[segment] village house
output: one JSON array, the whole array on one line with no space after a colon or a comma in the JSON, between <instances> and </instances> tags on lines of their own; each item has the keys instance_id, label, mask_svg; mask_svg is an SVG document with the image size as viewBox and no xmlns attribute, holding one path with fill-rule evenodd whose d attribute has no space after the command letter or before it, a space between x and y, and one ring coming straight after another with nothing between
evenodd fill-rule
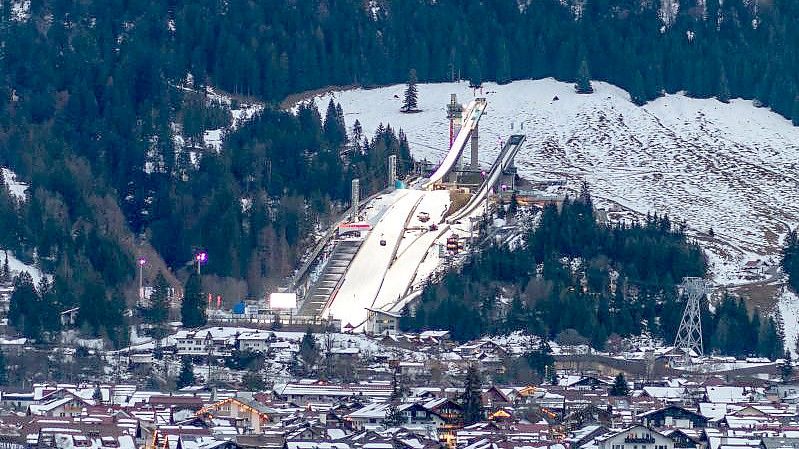
<instances>
[{"instance_id":1,"label":"village house","mask_svg":"<svg viewBox=\"0 0 799 449\"><path fill-rule=\"evenodd\" d=\"M640 425L635 425L626 429L597 438L598 445L598 449L674 449L674 441L657 431L653 429Z\"/></svg>"},{"instance_id":2,"label":"village house","mask_svg":"<svg viewBox=\"0 0 799 449\"><path fill-rule=\"evenodd\" d=\"M677 406L671 405L666 407L646 412L639 415L642 424L649 427L656 428L679 428L683 429L700 428L706 427L708 423L708 418L698 413Z\"/></svg>"},{"instance_id":3,"label":"village house","mask_svg":"<svg viewBox=\"0 0 799 449\"><path fill-rule=\"evenodd\" d=\"M201 416L205 415L215 417L222 417L227 418L233 422L236 429L240 429L244 433L261 433L262 428L269 422L270 418L268 413L272 411L270 408L256 401L248 399L234 397L222 400L207 406L199 410L197 414Z\"/></svg>"}]
</instances>

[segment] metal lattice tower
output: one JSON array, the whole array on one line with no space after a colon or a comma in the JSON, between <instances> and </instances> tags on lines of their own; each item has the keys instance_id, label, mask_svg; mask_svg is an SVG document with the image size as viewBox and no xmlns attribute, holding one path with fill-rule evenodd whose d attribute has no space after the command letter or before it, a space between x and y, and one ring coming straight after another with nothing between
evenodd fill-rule
<instances>
[{"instance_id":1,"label":"metal lattice tower","mask_svg":"<svg viewBox=\"0 0 799 449\"><path fill-rule=\"evenodd\" d=\"M687 296L687 302L674 343L675 348L683 349L687 354L692 350L696 355L703 356L703 348L700 309L701 300L709 291L709 287L704 279L695 277L686 277L680 285L680 289L683 294Z\"/></svg>"}]
</instances>

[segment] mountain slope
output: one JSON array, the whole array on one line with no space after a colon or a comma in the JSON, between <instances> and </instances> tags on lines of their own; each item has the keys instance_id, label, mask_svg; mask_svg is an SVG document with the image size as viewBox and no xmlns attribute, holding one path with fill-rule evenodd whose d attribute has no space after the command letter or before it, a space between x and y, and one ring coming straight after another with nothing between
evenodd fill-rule
<instances>
[{"instance_id":1,"label":"mountain slope","mask_svg":"<svg viewBox=\"0 0 799 449\"><path fill-rule=\"evenodd\" d=\"M689 233L701 241L708 254L715 282L725 285L746 284L744 266L747 261L761 259L774 266L782 238L789 228L799 224L799 182L796 174L799 156L799 128L770 110L755 108L750 101L732 100L728 105L713 99L694 99L679 95L667 95L641 107L632 104L626 91L605 83L594 82L595 94L577 95L571 85L547 79L533 81L521 81L504 85L486 84L482 92L488 99L488 114L481 123L481 161L485 166L497 155L499 140L520 131L528 135L526 146L516 159L521 174L533 180L567 179L572 188L587 179L600 206L609 207L616 205L640 215L650 212L666 213L688 225ZM378 89L334 92L316 98L323 105L332 97L342 104L349 127L357 118L367 130L384 121L406 131L415 158L440 159L447 145L448 127L444 109L451 93L458 93L459 101L466 101L474 95L465 83L419 85L420 114L399 114L403 85ZM715 238L707 235L712 227Z\"/></svg>"}]
</instances>

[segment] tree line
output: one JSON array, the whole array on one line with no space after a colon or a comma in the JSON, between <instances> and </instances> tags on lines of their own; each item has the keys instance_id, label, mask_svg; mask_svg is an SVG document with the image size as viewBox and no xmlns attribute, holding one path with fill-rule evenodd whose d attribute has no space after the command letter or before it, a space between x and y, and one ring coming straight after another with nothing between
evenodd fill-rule
<instances>
[{"instance_id":1,"label":"tree line","mask_svg":"<svg viewBox=\"0 0 799 449\"><path fill-rule=\"evenodd\" d=\"M585 343L602 350L615 338L647 333L673 342L685 305L685 299L678 296L676 285L686 276L705 276L707 267L702 250L685 236L684 225L672 223L668 216L648 215L639 223L609 225L599 223L586 187L578 198L565 200L560 208L550 204L543 209L538 225L525 236L525 247L514 249L496 244L474 256L458 270L446 274L441 281L426 286L418 303L404 312L399 324L404 330L447 329L456 340L465 341L484 335L520 331L550 339L559 337L572 344ZM733 355L783 356L779 324L772 318L761 317L758 310L749 315L742 300L727 295L711 313L705 297L703 308L703 328L706 349Z\"/></svg>"}]
</instances>

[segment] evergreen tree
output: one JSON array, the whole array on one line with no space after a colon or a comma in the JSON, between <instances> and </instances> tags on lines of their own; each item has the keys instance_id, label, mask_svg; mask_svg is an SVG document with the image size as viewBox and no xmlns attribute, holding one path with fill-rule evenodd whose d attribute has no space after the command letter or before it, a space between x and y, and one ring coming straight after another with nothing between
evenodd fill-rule
<instances>
[{"instance_id":1,"label":"evergreen tree","mask_svg":"<svg viewBox=\"0 0 799 449\"><path fill-rule=\"evenodd\" d=\"M4 252L4 260L2 268L2 273L0 273L0 276L2 276L2 280L3 282L7 282L11 280L11 276L9 263L8 254L7 250L5 251Z\"/></svg>"},{"instance_id":2,"label":"evergreen tree","mask_svg":"<svg viewBox=\"0 0 799 449\"><path fill-rule=\"evenodd\" d=\"M615 378L614 383L609 391L609 396L627 396L629 393L629 387L625 378L623 374L619 373Z\"/></svg>"},{"instance_id":3,"label":"evergreen tree","mask_svg":"<svg viewBox=\"0 0 799 449\"><path fill-rule=\"evenodd\" d=\"M788 232L785 239L781 261L781 266L788 276L788 282L790 287L795 291L799 291L799 232L795 229Z\"/></svg>"},{"instance_id":4,"label":"evergreen tree","mask_svg":"<svg viewBox=\"0 0 799 449\"><path fill-rule=\"evenodd\" d=\"M163 273L159 272L155 279L153 290L150 297L150 306L146 314L148 322L159 325L164 323L168 320L169 312L169 285Z\"/></svg>"},{"instance_id":5,"label":"evergreen tree","mask_svg":"<svg viewBox=\"0 0 799 449\"><path fill-rule=\"evenodd\" d=\"M719 83L718 92L717 96L718 100L724 103L728 103L730 99L730 92L728 80L723 65L720 68L720 76Z\"/></svg>"},{"instance_id":6,"label":"evergreen tree","mask_svg":"<svg viewBox=\"0 0 799 449\"><path fill-rule=\"evenodd\" d=\"M640 71L636 71L635 73L630 91L631 100L635 105L641 106L646 103L646 96L643 78Z\"/></svg>"},{"instance_id":7,"label":"evergreen tree","mask_svg":"<svg viewBox=\"0 0 799 449\"><path fill-rule=\"evenodd\" d=\"M2 351L0 351L0 386L7 384L8 380L8 374L7 370L8 370L5 353Z\"/></svg>"},{"instance_id":8,"label":"evergreen tree","mask_svg":"<svg viewBox=\"0 0 799 449\"><path fill-rule=\"evenodd\" d=\"M344 123L340 105L337 106L331 98L328 104L325 116L323 131L325 140L333 148L338 148L346 142L346 128Z\"/></svg>"},{"instance_id":9,"label":"evergreen tree","mask_svg":"<svg viewBox=\"0 0 799 449\"><path fill-rule=\"evenodd\" d=\"M782 380L784 381L788 381L792 378L793 374L792 358L790 351L785 351L783 357L784 361L780 368Z\"/></svg>"},{"instance_id":10,"label":"evergreen tree","mask_svg":"<svg viewBox=\"0 0 799 449\"><path fill-rule=\"evenodd\" d=\"M534 370L543 381L550 375L554 375L554 358L551 354L552 350L545 336L541 336L539 339L539 344L536 349L527 353L525 357L530 368Z\"/></svg>"},{"instance_id":11,"label":"evergreen tree","mask_svg":"<svg viewBox=\"0 0 799 449\"><path fill-rule=\"evenodd\" d=\"M320 356L320 351L316 340L310 328L308 328L300 343L299 353L299 357L302 362L304 370L307 374L311 372Z\"/></svg>"},{"instance_id":12,"label":"evergreen tree","mask_svg":"<svg viewBox=\"0 0 799 449\"><path fill-rule=\"evenodd\" d=\"M192 360L188 357L184 356L181 360L181 369L178 377L176 383L178 389L181 389L185 387L191 386L195 384L195 378L194 374Z\"/></svg>"},{"instance_id":13,"label":"evergreen tree","mask_svg":"<svg viewBox=\"0 0 799 449\"><path fill-rule=\"evenodd\" d=\"M398 366L393 370L392 383L392 392L390 398L392 400L398 401L402 399L407 393L407 387L401 374Z\"/></svg>"},{"instance_id":14,"label":"evergreen tree","mask_svg":"<svg viewBox=\"0 0 799 449\"><path fill-rule=\"evenodd\" d=\"M477 59L473 57L470 61L469 72L469 83L471 88L476 89L482 87L483 80L482 71L481 67Z\"/></svg>"},{"instance_id":15,"label":"evergreen tree","mask_svg":"<svg viewBox=\"0 0 799 449\"><path fill-rule=\"evenodd\" d=\"M792 112L791 114L792 122L794 126L799 126L799 96L794 97Z\"/></svg>"},{"instance_id":16,"label":"evergreen tree","mask_svg":"<svg viewBox=\"0 0 799 449\"><path fill-rule=\"evenodd\" d=\"M758 341L757 352L759 356L767 357L773 360L784 354L784 350L777 325L772 317L761 323L761 327L758 336Z\"/></svg>"},{"instance_id":17,"label":"evergreen tree","mask_svg":"<svg viewBox=\"0 0 799 449\"><path fill-rule=\"evenodd\" d=\"M184 287L184 296L181 305L181 314L183 326L189 328L203 326L207 322L201 282L201 277L193 270Z\"/></svg>"},{"instance_id":18,"label":"evergreen tree","mask_svg":"<svg viewBox=\"0 0 799 449\"><path fill-rule=\"evenodd\" d=\"M575 86L576 92L580 94L588 94L593 93L593 88L591 82L591 77L588 66L588 63L586 59L583 59L580 64L577 75L577 80Z\"/></svg>"},{"instance_id":19,"label":"evergreen tree","mask_svg":"<svg viewBox=\"0 0 799 449\"><path fill-rule=\"evenodd\" d=\"M34 339L41 339L42 335L42 316L41 299L34 286L32 276L27 272L23 272L15 277L14 282L13 291L10 300L10 306L8 314L9 323L27 337Z\"/></svg>"},{"instance_id":20,"label":"evergreen tree","mask_svg":"<svg viewBox=\"0 0 799 449\"><path fill-rule=\"evenodd\" d=\"M483 420L482 399L482 378L476 363L471 363L468 367L464 384L464 392L460 398L462 403L464 424L470 425Z\"/></svg>"},{"instance_id":21,"label":"evergreen tree","mask_svg":"<svg viewBox=\"0 0 799 449\"><path fill-rule=\"evenodd\" d=\"M102 392L99 385L96 385L92 395L92 398L95 402L99 404L102 400Z\"/></svg>"},{"instance_id":22,"label":"evergreen tree","mask_svg":"<svg viewBox=\"0 0 799 449\"><path fill-rule=\"evenodd\" d=\"M358 119L356 119L353 125L352 136L352 140L357 143L361 143L359 142L364 138L364 134L362 126Z\"/></svg>"},{"instance_id":23,"label":"evergreen tree","mask_svg":"<svg viewBox=\"0 0 799 449\"><path fill-rule=\"evenodd\" d=\"M401 411L399 410L397 401L392 400L389 403L388 407L386 411L386 415L382 422L383 426L387 428L397 427L405 423L405 419Z\"/></svg>"},{"instance_id":24,"label":"evergreen tree","mask_svg":"<svg viewBox=\"0 0 799 449\"><path fill-rule=\"evenodd\" d=\"M403 104L401 110L403 112L418 112L418 99L417 80L416 69L410 69L404 95Z\"/></svg>"}]
</instances>

